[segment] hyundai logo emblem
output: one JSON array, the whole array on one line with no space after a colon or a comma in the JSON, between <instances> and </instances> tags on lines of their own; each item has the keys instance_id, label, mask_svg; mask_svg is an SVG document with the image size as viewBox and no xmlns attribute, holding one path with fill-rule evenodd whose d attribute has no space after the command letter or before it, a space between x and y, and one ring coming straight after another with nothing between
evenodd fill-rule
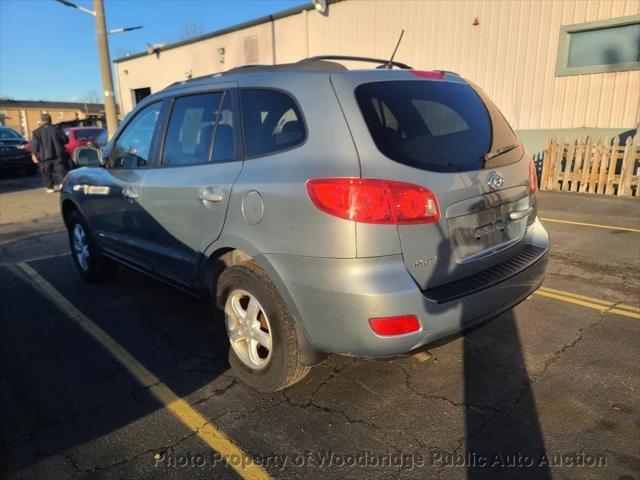
<instances>
[{"instance_id":1,"label":"hyundai logo emblem","mask_svg":"<svg viewBox=\"0 0 640 480\"><path fill-rule=\"evenodd\" d=\"M504 177L498 173L496 172L492 172L488 175L487 179L487 183L489 187L493 190L498 190L502 188L504 184Z\"/></svg>"}]
</instances>

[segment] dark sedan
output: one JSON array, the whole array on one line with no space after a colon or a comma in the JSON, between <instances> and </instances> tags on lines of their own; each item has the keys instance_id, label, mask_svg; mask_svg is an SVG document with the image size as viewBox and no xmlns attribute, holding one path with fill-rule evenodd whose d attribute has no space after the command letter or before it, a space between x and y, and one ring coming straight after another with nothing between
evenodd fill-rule
<instances>
[{"instance_id":1,"label":"dark sedan","mask_svg":"<svg viewBox=\"0 0 640 480\"><path fill-rule=\"evenodd\" d=\"M31 162L31 144L26 140L17 132L11 128L0 126L0 171L11 170L16 170L20 169L29 174L34 174L37 170L37 166Z\"/></svg>"}]
</instances>

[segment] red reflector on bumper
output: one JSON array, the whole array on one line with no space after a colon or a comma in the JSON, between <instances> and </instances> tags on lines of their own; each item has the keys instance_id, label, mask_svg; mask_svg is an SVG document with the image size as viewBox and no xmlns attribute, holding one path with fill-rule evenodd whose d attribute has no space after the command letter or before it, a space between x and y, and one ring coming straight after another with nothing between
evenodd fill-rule
<instances>
[{"instance_id":1,"label":"red reflector on bumper","mask_svg":"<svg viewBox=\"0 0 640 480\"><path fill-rule=\"evenodd\" d=\"M420 323L415 315L403 315L401 316L373 318L369 319L371 329L378 335L387 336L400 335L420 330Z\"/></svg>"}]
</instances>

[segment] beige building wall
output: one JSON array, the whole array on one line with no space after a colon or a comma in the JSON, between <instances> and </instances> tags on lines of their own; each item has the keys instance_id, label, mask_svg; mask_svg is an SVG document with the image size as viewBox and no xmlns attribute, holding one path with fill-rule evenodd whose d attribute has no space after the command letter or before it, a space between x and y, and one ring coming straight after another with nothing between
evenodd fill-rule
<instances>
[{"instance_id":1,"label":"beige building wall","mask_svg":"<svg viewBox=\"0 0 640 480\"><path fill-rule=\"evenodd\" d=\"M122 110L125 114L133 108L133 90L150 86L152 93L156 92L177 81L223 71L246 64L245 57L245 39L254 39L257 46L256 60L249 63L273 63L272 30L271 24L263 24L228 34L160 52L159 55L152 54L126 61L116 63L116 72ZM220 48L225 50L224 56L217 53Z\"/></svg>"},{"instance_id":2,"label":"beige building wall","mask_svg":"<svg viewBox=\"0 0 640 480\"><path fill-rule=\"evenodd\" d=\"M20 110L12 108L4 108L4 107L0 109L1 122L3 126L9 127L24 135L23 128L21 127L20 116Z\"/></svg>"},{"instance_id":3,"label":"beige building wall","mask_svg":"<svg viewBox=\"0 0 640 480\"><path fill-rule=\"evenodd\" d=\"M555 77L555 72L560 26L640 14L640 0L626 0L347 0L330 5L327 17L311 10L209 39L160 52L159 58L154 54L119 62L116 67L123 112L133 108L132 88L148 87L155 92L176 81L221 71L248 63L285 63L316 55L333 54L389 57L401 30L406 31L396 58L418 69L442 69L455 71L482 87L495 101L516 129L615 128L633 128L640 120L640 70ZM258 61L248 61L245 41L252 36L257 39ZM220 63L218 48L225 48L224 63Z\"/></svg>"},{"instance_id":4,"label":"beige building wall","mask_svg":"<svg viewBox=\"0 0 640 480\"><path fill-rule=\"evenodd\" d=\"M48 113L52 116L52 124L86 118L85 112L74 109L64 109L60 108L50 109L24 108L18 108L4 107L0 106L0 113L3 118L2 123L6 126L12 128L27 138L30 139L34 130L40 125L41 117L42 113Z\"/></svg>"}]
</instances>

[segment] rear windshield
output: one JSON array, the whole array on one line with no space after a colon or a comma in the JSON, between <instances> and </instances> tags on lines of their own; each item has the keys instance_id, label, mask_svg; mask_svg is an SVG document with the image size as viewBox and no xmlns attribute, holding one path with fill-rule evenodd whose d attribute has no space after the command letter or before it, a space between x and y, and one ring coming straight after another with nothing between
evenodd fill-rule
<instances>
[{"instance_id":1,"label":"rear windshield","mask_svg":"<svg viewBox=\"0 0 640 480\"><path fill-rule=\"evenodd\" d=\"M492 129L490 116L482 100L469 85L430 81L409 81L366 82L355 89L357 101L377 148L385 155L393 160L430 171L449 172L483 169L484 155L491 149Z\"/></svg>"},{"instance_id":2,"label":"rear windshield","mask_svg":"<svg viewBox=\"0 0 640 480\"><path fill-rule=\"evenodd\" d=\"M12 140L17 139L22 139L21 135L9 128L0 128L0 138L1 140L10 139Z\"/></svg>"},{"instance_id":3,"label":"rear windshield","mask_svg":"<svg viewBox=\"0 0 640 480\"><path fill-rule=\"evenodd\" d=\"M80 140L81 139L94 139L100 134L102 130L100 129L84 129L80 130L75 130L74 132L76 139Z\"/></svg>"}]
</instances>

